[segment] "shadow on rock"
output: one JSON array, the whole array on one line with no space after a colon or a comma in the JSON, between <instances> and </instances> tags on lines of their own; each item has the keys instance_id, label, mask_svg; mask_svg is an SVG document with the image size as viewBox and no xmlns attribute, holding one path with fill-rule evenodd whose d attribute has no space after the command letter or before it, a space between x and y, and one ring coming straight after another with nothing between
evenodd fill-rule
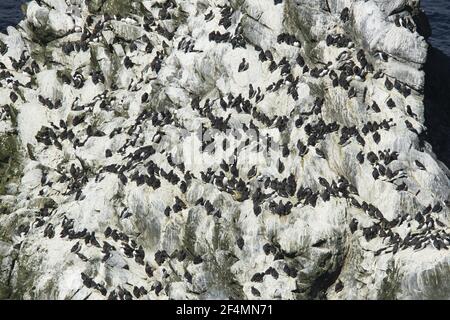
<instances>
[{"instance_id":1,"label":"shadow on rock","mask_svg":"<svg viewBox=\"0 0 450 320\"><path fill-rule=\"evenodd\" d=\"M425 124L427 128L427 140L432 145L433 149L439 160L443 162L450 169L450 57L446 56L443 52L435 48L430 47L427 62L425 66L426 77L424 102L425 104Z\"/></svg>"}]
</instances>

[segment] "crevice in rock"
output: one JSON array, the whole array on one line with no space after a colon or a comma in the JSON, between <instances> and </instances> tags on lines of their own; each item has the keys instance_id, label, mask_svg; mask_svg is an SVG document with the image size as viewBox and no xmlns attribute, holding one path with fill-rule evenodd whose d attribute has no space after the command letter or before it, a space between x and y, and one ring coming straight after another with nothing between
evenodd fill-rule
<instances>
[{"instance_id":1,"label":"crevice in rock","mask_svg":"<svg viewBox=\"0 0 450 320\"><path fill-rule=\"evenodd\" d=\"M345 253L341 261L338 256L335 260L339 263L334 269L330 269L320 275L315 279L311 285L310 292L310 299L318 299L322 300L326 299L326 293L329 288L336 282L340 275L342 270L345 263L347 253Z\"/></svg>"},{"instance_id":2,"label":"crevice in rock","mask_svg":"<svg viewBox=\"0 0 450 320\"><path fill-rule=\"evenodd\" d=\"M11 281L12 277L16 262L18 258L18 256L17 255L12 258L12 260L11 265L9 270L7 279L6 283L6 287L10 289L8 293L7 299L10 299L13 293L13 292L11 288Z\"/></svg>"}]
</instances>

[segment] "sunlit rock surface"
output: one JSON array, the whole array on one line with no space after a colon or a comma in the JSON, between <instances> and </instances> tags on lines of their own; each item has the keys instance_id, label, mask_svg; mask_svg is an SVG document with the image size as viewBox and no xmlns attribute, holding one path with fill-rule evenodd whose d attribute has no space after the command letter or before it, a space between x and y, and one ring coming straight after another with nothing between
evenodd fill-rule
<instances>
[{"instance_id":1,"label":"sunlit rock surface","mask_svg":"<svg viewBox=\"0 0 450 320\"><path fill-rule=\"evenodd\" d=\"M0 36L0 297L16 299L359 299L446 299L450 298L449 171L434 153L424 135L424 67L427 57L426 27L417 1L303 0L214 1L210 0L129 1L115 0L40 0L27 3L25 20Z\"/></svg>"}]
</instances>

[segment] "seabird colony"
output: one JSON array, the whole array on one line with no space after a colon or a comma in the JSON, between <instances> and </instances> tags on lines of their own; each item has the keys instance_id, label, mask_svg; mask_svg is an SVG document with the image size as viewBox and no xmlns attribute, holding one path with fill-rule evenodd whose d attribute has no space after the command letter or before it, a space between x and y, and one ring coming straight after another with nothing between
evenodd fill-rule
<instances>
[{"instance_id":1,"label":"seabird colony","mask_svg":"<svg viewBox=\"0 0 450 320\"><path fill-rule=\"evenodd\" d=\"M434 291L430 273L448 273L450 237L448 226L449 171L434 155L426 140L423 111L424 65L427 45L418 32L416 1L344 1L264 0L252 1L174 0L128 1L38 0L27 3L25 20L0 37L0 65L1 143L18 154L2 155L1 169L9 179L2 182L0 230L1 291L4 297L76 299L203 299L207 298L292 299L412 297Z\"/></svg>"}]
</instances>

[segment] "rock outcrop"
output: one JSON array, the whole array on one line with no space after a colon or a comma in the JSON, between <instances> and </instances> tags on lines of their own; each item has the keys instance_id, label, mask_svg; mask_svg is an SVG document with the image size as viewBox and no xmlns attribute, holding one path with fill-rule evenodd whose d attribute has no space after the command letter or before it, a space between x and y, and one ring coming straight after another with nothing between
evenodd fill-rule
<instances>
[{"instance_id":1,"label":"rock outcrop","mask_svg":"<svg viewBox=\"0 0 450 320\"><path fill-rule=\"evenodd\" d=\"M24 20L0 36L0 298L25 299L206 299L214 298L271 299L449 299L450 295L450 236L449 229L450 171L435 155L426 137L424 97L429 28L417 0L166 0L40 0L27 3Z\"/></svg>"}]
</instances>

